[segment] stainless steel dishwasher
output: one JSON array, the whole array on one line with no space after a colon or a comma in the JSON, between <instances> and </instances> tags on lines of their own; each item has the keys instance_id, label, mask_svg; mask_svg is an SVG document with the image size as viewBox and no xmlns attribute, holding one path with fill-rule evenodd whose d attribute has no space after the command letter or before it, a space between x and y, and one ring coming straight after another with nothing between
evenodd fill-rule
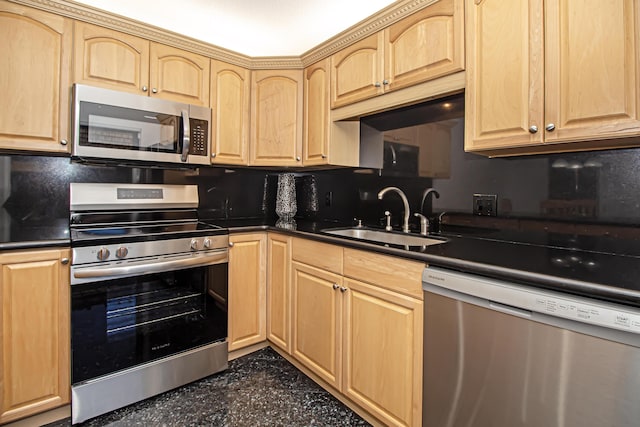
<instances>
[{"instance_id":1,"label":"stainless steel dishwasher","mask_svg":"<svg viewBox=\"0 0 640 427\"><path fill-rule=\"evenodd\" d=\"M640 426L640 309L540 289L428 266L423 273L424 305L424 354L423 427L463 426L494 427L535 426L581 427Z\"/></svg>"}]
</instances>

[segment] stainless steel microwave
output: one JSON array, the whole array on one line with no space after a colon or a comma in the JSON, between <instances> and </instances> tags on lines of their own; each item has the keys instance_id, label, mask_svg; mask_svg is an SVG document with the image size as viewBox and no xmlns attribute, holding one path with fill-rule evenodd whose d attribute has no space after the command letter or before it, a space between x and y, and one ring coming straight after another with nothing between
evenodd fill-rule
<instances>
[{"instance_id":1,"label":"stainless steel microwave","mask_svg":"<svg viewBox=\"0 0 640 427\"><path fill-rule=\"evenodd\" d=\"M209 140L211 120L211 109L204 107L83 85L75 84L73 88L73 138L72 157L87 159L109 159L125 161L163 163L177 163L185 165L209 165Z\"/></svg>"}]
</instances>

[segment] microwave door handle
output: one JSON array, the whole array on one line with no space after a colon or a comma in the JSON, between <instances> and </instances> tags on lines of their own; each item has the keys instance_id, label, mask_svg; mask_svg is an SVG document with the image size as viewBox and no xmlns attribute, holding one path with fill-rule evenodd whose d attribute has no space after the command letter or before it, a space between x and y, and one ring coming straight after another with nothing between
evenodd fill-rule
<instances>
[{"instance_id":1,"label":"microwave door handle","mask_svg":"<svg viewBox=\"0 0 640 427\"><path fill-rule=\"evenodd\" d=\"M189 114L187 110L182 110L182 113L183 135L181 159L182 162L187 162L190 146L190 121Z\"/></svg>"}]
</instances>

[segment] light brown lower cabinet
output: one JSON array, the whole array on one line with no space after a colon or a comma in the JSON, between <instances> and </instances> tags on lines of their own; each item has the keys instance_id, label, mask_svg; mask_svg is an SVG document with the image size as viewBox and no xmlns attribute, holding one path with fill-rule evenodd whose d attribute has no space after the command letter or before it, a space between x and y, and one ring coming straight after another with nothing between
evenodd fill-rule
<instances>
[{"instance_id":1,"label":"light brown lower cabinet","mask_svg":"<svg viewBox=\"0 0 640 427\"><path fill-rule=\"evenodd\" d=\"M290 305L289 301L290 295L291 239L291 237L275 233L268 233L267 242L267 256L268 260L267 277L267 337L271 343L290 354Z\"/></svg>"},{"instance_id":2,"label":"light brown lower cabinet","mask_svg":"<svg viewBox=\"0 0 640 427\"><path fill-rule=\"evenodd\" d=\"M421 284L421 273L425 264L378 254L348 249L304 239L294 238L292 243L291 282L291 355L328 384L385 424L392 426L420 426L422 418L422 356L423 306ZM339 262L335 254L343 254ZM316 263L310 256L315 253ZM329 265L327 259L336 260Z\"/></svg>"},{"instance_id":3,"label":"light brown lower cabinet","mask_svg":"<svg viewBox=\"0 0 640 427\"><path fill-rule=\"evenodd\" d=\"M70 300L69 265L70 251L66 249L15 251L0 253L1 331L2 335L0 354L0 400L1 404L0 423L9 422L69 403L70 399Z\"/></svg>"},{"instance_id":4,"label":"light brown lower cabinet","mask_svg":"<svg viewBox=\"0 0 640 427\"><path fill-rule=\"evenodd\" d=\"M292 355L328 383L337 389L341 390L342 358L342 296L339 290L342 285L342 276L304 264L293 261L292 269Z\"/></svg>"},{"instance_id":5,"label":"light brown lower cabinet","mask_svg":"<svg viewBox=\"0 0 640 427\"><path fill-rule=\"evenodd\" d=\"M228 335L229 350L232 351L265 341L266 337L266 233L255 233L251 234L231 234L228 239L232 245L229 251L229 272L228 307L229 316Z\"/></svg>"}]
</instances>

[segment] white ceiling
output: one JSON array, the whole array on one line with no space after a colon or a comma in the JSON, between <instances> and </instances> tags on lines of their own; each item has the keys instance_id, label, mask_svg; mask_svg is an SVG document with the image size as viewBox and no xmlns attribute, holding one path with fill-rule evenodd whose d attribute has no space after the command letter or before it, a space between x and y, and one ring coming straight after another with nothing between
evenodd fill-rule
<instances>
[{"instance_id":1,"label":"white ceiling","mask_svg":"<svg viewBox=\"0 0 640 427\"><path fill-rule=\"evenodd\" d=\"M163 28L249 56L298 56L373 14L394 2L390 0L180 0L169 2L165 0L78 0L79 2Z\"/></svg>"}]
</instances>

